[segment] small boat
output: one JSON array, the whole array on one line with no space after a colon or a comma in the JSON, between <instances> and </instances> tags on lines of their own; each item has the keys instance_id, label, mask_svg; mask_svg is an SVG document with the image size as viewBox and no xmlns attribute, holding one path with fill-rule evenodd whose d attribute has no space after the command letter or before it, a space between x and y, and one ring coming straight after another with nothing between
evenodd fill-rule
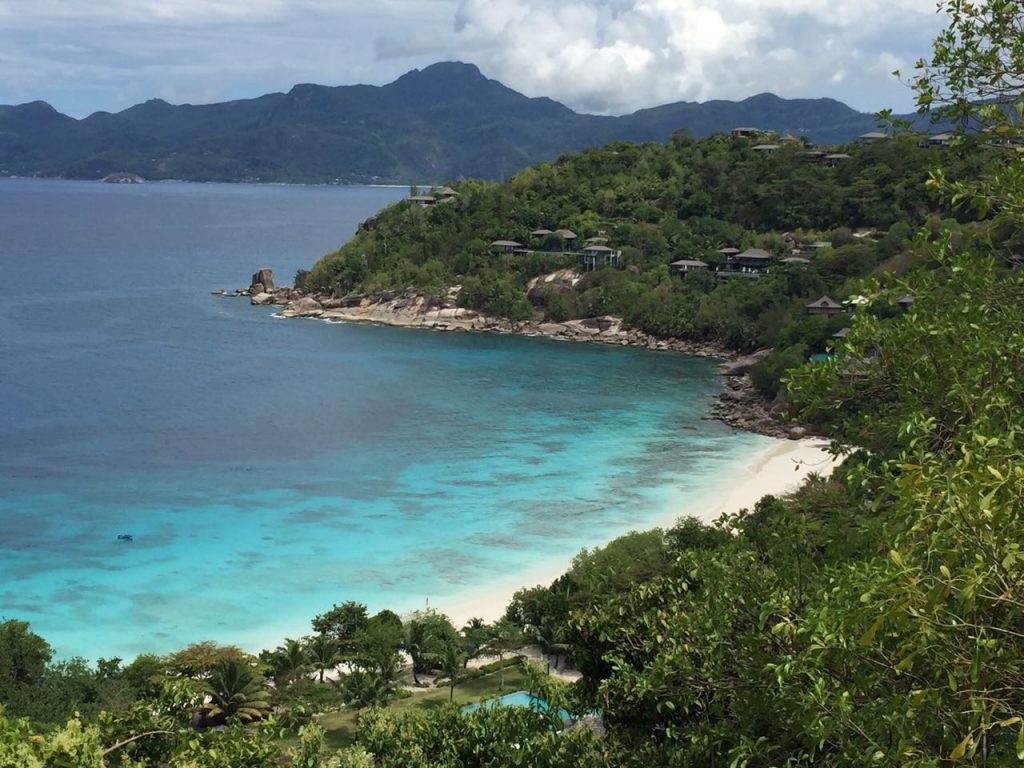
<instances>
[{"instance_id":1,"label":"small boat","mask_svg":"<svg viewBox=\"0 0 1024 768\"><path fill-rule=\"evenodd\" d=\"M133 541L133 534L119 534L117 537L118 540L123 541L127 541L129 542Z\"/></svg>"}]
</instances>

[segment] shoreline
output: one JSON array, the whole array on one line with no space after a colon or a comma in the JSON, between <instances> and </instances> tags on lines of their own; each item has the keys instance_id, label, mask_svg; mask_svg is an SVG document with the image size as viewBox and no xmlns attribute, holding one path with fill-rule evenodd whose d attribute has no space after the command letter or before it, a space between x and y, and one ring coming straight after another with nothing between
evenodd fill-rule
<instances>
[{"instance_id":1,"label":"shoreline","mask_svg":"<svg viewBox=\"0 0 1024 768\"><path fill-rule=\"evenodd\" d=\"M571 320L560 323L529 321L515 322L454 306L454 294L442 302L410 291L342 298L315 297L287 287L274 287L271 270L260 270L254 275L252 287L229 292L220 288L211 293L225 297L249 297L252 305L275 305L281 307L273 316L286 319L299 318L335 323L350 323L451 332L493 333L672 352L720 360L718 370L725 380L725 388L704 418L722 421L734 429L771 437L774 443L743 458L714 487L695 498L676 498L657 514L628 530L643 530L674 525L679 518L691 516L708 525L723 515L751 507L765 495L781 495L796 489L812 472L828 477L839 461L827 452L828 440L809 436L804 428L775 421L770 406L754 392L747 372L767 351L744 355L715 344L660 338L624 326L622 319L611 316ZM485 585L470 588L418 605L393 606L401 615L428 606L448 616L457 628L476 616L490 622L502 617L516 590L551 583L568 569L578 550L567 557L560 555L509 576L505 575Z\"/></svg>"},{"instance_id":2,"label":"shoreline","mask_svg":"<svg viewBox=\"0 0 1024 768\"><path fill-rule=\"evenodd\" d=\"M657 516L631 530L648 530L658 527L671 527L681 517L692 516L707 524L712 523L722 515L735 513L744 508L750 508L765 495L781 495L795 490L812 472L827 477L840 462L827 452L827 441L817 438L798 440L780 440L754 454L749 463L694 500L674 500ZM456 627L462 626L475 616L490 622L501 618L514 593L520 589L550 584L570 567L572 560L559 557L524 571L513 577L504 577L484 587L471 588L431 604L431 607L448 616Z\"/></svg>"},{"instance_id":3,"label":"shoreline","mask_svg":"<svg viewBox=\"0 0 1024 768\"><path fill-rule=\"evenodd\" d=\"M287 319L300 318L335 323L350 323L451 332L488 333L646 349L650 351L671 352L720 360L719 371L726 379L726 388L711 407L706 418L719 420L734 428L771 437L798 440L813 435L806 427L780 422L774 415L786 406L784 402L768 403L754 388L748 371L772 350L763 348L747 355L728 349L716 343L657 337L640 330L627 327L622 318L609 315L556 322L532 320L514 321L454 306L459 287L450 288L444 300L422 295L413 290L332 299L321 294L309 295L290 287L274 286L272 269L260 269L254 274L252 286L231 291L221 288L210 291L213 295L223 297L249 297L252 305L282 307L273 317Z\"/></svg>"}]
</instances>

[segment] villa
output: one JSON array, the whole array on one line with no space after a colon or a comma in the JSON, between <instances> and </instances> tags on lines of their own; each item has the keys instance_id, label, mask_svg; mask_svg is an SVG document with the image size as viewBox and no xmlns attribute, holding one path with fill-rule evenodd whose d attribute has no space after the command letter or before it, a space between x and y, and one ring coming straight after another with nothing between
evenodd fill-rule
<instances>
[{"instance_id":1,"label":"villa","mask_svg":"<svg viewBox=\"0 0 1024 768\"><path fill-rule=\"evenodd\" d=\"M816 315L834 316L843 312L844 310L843 306L830 297L826 295L816 300L805 305L807 314Z\"/></svg>"},{"instance_id":2,"label":"villa","mask_svg":"<svg viewBox=\"0 0 1024 768\"><path fill-rule=\"evenodd\" d=\"M584 248L580 258L581 262L588 271L595 269L598 266L618 266L621 256L621 251L613 249L604 245L590 245Z\"/></svg>"},{"instance_id":3,"label":"villa","mask_svg":"<svg viewBox=\"0 0 1024 768\"><path fill-rule=\"evenodd\" d=\"M709 267L706 262L699 260L692 260L684 259L671 262L670 267L671 272L676 273L683 273L698 270L705 270Z\"/></svg>"}]
</instances>

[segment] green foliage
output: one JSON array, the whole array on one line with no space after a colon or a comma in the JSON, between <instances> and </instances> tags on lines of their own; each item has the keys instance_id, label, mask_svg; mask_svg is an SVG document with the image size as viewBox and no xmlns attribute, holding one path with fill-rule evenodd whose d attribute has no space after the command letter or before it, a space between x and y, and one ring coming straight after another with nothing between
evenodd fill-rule
<instances>
[{"instance_id":1,"label":"green foliage","mask_svg":"<svg viewBox=\"0 0 1024 768\"><path fill-rule=\"evenodd\" d=\"M0 696L14 685L32 685L40 680L53 653L48 643L41 637L30 631L28 622L13 620L0 621Z\"/></svg>"},{"instance_id":2,"label":"green foliage","mask_svg":"<svg viewBox=\"0 0 1024 768\"><path fill-rule=\"evenodd\" d=\"M407 617L404 623L404 639L402 647L410 655L414 682L419 683L418 674L426 672L438 665L447 648L458 645L458 635L447 616L432 610L419 610Z\"/></svg>"},{"instance_id":3,"label":"green foliage","mask_svg":"<svg viewBox=\"0 0 1024 768\"><path fill-rule=\"evenodd\" d=\"M330 636L343 651L351 649L353 641L357 633L366 625L368 618L366 606L355 601L347 601L339 605L335 604L330 610L322 614L317 615L312 621L313 630L319 634Z\"/></svg>"},{"instance_id":4,"label":"green foliage","mask_svg":"<svg viewBox=\"0 0 1024 768\"><path fill-rule=\"evenodd\" d=\"M236 718L244 724L261 719L268 714L270 707L269 696L264 679L253 671L252 666L238 659L230 659L220 663L212 669L209 678L204 687L211 699L210 705L206 710L206 716L209 721L217 724Z\"/></svg>"},{"instance_id":5,"label":"green foliage","mask_svg":"<svg viewBox=\"0 0 1024 768\"><path fill-rule=\"evenodd\" d=\"M235 646L221 646L212 641L204 641L192 644L185 648L169 655L167 659L168 670L179 675L196 679L209 676L215 668L229 662L249 663L253 658Z\"/></svg>"}]
</instances>

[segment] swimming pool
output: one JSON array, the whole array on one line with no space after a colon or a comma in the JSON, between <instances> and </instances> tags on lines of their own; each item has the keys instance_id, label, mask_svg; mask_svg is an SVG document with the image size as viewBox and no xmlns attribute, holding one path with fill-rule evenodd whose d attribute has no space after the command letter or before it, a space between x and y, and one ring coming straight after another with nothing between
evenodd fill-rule
<instances>
[{"instance_id":1,"label":"swimming pool","mask_svg":"<svg viewBox=\"0 0 1024 768\"><path fill-rule=\"evenodd\" d=\"M526 707L538 712L546 712L550 711L550 705L545 701L525 691L519 691L498 697L486 700L482 702L465 706L461 709L461 713L469 713L482 707L490 709L496 706L513 706ZM559 709L558 713L563 721L570 719L570 713L564 709Z\"/></svg>"}]
</instances>

